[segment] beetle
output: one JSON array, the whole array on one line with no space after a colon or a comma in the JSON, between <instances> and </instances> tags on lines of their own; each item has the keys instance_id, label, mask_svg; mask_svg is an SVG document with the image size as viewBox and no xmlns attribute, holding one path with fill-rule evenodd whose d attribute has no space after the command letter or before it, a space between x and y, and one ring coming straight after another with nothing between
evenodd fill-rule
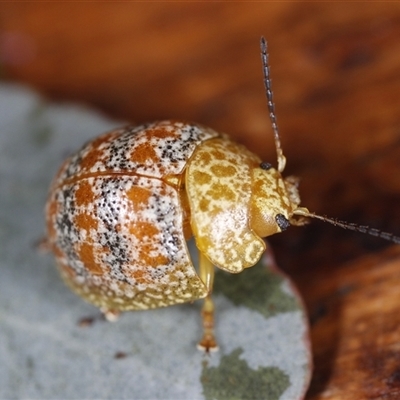
<instances>
[{"instance_id":1,"label":"beetle","mask_svg":"<svg viewBox=\"0 0 400 400\"><path fill-rule=\"evenodd\" d=\"M214 305L211 297L215 267L233 273L238 273L256 264L266 249L263 238L284 231L291 225L303 225L308 217L316 218L345 228L368 233L400 244L400 238L377 230L316 215L301 207L296 178L282 176L286 162L281 147L272 93L266 41L261 37L261 53L266 94L277 154L277 169L225 135L198 124L168 120L127 127L104 134L85 144L80 150L65 161L52 183L46 206L47 237L63 279L70 288L84 299L98 307L110 320L122 311L149 309L204 299L202 314L204 332L198 347L208 352L218 349L214 333ZM193 235L199 252L199 273L193 266L186 243Z\"/></svg>"}]
</instances>

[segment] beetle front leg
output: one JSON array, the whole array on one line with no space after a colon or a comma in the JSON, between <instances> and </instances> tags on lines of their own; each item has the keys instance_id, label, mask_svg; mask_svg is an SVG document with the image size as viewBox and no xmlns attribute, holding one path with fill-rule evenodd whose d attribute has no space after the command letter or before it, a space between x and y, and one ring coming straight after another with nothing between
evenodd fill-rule
<instances>
[{"instance_id":1,"label":"beetle front leg","mask_svg":"<svg viewBox=\"0 0 400 400\"><path fill-rule=\"evenodd\" d=\"M214 265L199 251L199 273L201 279L206 286L208 291L208 294L204 301L201 313L203 325L203 336L197 346L199 350L207 352L207 353L217 351L218 347L214 334L214 304L211 296L214 278Z\"/></svg>"}]
</instances>

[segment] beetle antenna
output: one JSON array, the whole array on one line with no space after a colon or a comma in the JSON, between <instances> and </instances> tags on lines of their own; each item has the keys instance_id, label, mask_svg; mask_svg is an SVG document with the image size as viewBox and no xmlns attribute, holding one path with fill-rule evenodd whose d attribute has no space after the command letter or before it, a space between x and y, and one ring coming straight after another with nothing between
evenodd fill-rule
<instances>
[{"instance_id":1,"label":"beetle antenna","mask_svg":"<svg viewBox=\"0 0 400 400\"><path fill-rule=\"evenodd\" d=\"M322 221L327 222L335 226L354 231L359 232L384 239L385 240L398 244L400 244L400 237L393 235L395 234L385 232L368 226L359 225L354 223L350 223L343 221L315 214L310 212L305 208L300 207L292 213L296 215L318 219Z\"/></svg>"},{"instance_id":2,"label":"beetle antenna","mask_svg":"<svg viewBox=\"0 0 400 400\"><path fill-rule=\"evenodd\" d=\"M267 50L267 44L265 38L261 37L260 45L261 49L261 56L263 69L265 92L266 92L267 102L269 112L269 116L271 121L274 134L275 145L277 154L278 170L279 172L283 172L286 164L286 159L283 153L281 145L280 138L275 111L275 106L273 98L272 86L271 82L270 73L269 58Z\"/></svg>"}]
</instances>

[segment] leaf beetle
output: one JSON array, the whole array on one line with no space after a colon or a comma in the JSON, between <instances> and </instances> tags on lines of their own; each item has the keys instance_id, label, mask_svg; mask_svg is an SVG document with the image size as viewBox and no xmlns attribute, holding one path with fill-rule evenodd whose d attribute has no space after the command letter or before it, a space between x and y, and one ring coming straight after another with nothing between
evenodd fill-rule
<instances>
[{"instance_id":1,"label":"leaf beetle","mask_svg":"<svg viewBox=\"0 0 400 400\"><path fill-rule=\"evenodd\" d=\"M149 309L205 299L202 311L204 333L198 347L208 352L218 349L214 333L214 305L211 297L215 266L234 274L256 264L267 247L263 238L285 230L291 225L303 225L308 217L317 218L341 227L368 233L400 244L400 238L371 228L350 224L314 214L301 206L295 177L282 178L286 161L281 148L274 107L266 42L261 38L261 53L268 108L274 134L277 157L277 169L226 136L199 124L169 120L127 127L107 133L94 139L65 161L52 183L46 207L47 241L54 254L62 277L70 288L88 302L100 308L110 319L122 311ZM193 235L199 252L199 273L193 266L186 243Z\"/></svg>"}]
</instances>

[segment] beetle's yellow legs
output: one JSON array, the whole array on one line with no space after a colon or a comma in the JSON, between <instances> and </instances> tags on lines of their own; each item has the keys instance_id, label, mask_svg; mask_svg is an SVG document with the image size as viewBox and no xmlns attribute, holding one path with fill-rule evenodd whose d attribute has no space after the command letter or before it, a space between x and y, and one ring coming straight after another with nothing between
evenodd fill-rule
<instances>
[{"instance_id":1,"label":"beetle's yellow legs","mask_svg":"<svg viewBox=\"0 0 400 400\"><path fill-rule=\"evenodd\" d=\"M198 345L198 348L208 353L209 352L218 351L218 346L215 339L214 332L214 304L211 295L213 285L214 277L214 267L212 263L199 251L199 274L201 279L206 286L208 291L208 295L204 300L204 302L201 313L202 317L203 327L203 336L201 340Z\"/></svg>"}]
</instances>

